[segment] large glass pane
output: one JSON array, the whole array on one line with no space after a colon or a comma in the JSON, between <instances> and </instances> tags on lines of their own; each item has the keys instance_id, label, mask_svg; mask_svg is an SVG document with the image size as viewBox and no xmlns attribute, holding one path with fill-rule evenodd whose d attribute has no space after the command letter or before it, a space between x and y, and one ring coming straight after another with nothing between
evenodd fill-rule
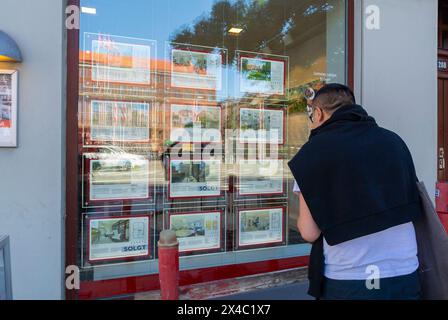
<instances>
[{"instance_id":1,"label":"large glass pane","mask_svg":"<svg viewBox=\"0 0 448 320\"><path fill-rule=\"evenodd\" d=\"M344 0L190 0L81 0L83 8L80 37L79 147L80 227L79 259L84 279L108 279L156 272L158 233L165 228L172 228L179 237L183 268L189 269L285 258L307 254L309 249L297 231L298 200L292 190L293 180L286 164L307 140L309 132L304 91L311 86L317 89L326 82L346 82L346 5Z\"/></svg>"}]
</instances>

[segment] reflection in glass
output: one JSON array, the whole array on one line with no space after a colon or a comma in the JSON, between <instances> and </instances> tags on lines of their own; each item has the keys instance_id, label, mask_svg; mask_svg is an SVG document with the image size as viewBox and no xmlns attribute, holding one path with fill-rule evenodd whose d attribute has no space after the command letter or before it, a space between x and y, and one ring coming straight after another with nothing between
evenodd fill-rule
<instances>
[{"instance_id":1,"label":"reflection in glass","mask_svg":"<svg viewBox=\"0 0 448 320\"><path fill-rule=\"evenodd\" d=\"M299 201L292 191L293 180L286 165L308 139L309 129L304 92L311 87L317 90L327 82L346 82L346 2L342 0L201 0L184 1L134 0L82 0L80 5L95 9L96 14L82 14L80 37L79 146L81 195L80 212L94 219L119 219L148 213L154 223L148 228L149 246L150 259L157 258L156 248L157 236L163 227L170 226L175 229L181 239L183 254L198 255L221 252L204 258L204 265L220 265L220 254L235 255L228 259L236 262L240 250L304 244L296 228ZM103 249L109 259L113 250L106 232L102 242L95 243L99 259ZM82 225L84 237L79 245L88 257L88 226ZM99 262L93 257L83 265L88 270ZM124 269L114 277L123 277L132 273L132 268ZM279 163L277 171L270 168L272 163ZM257 261L265 259L261 250Z\"/></svg>"}]
</instances>

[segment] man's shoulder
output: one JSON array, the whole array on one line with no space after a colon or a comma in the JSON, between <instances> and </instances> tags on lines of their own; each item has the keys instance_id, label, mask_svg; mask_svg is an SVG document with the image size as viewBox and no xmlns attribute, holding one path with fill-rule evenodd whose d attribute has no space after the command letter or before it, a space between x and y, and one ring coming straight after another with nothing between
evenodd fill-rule
<instances>
[{"instance_id":1,"label":"man's shoulder","mask_svg":"<svg viewBox=\"0 0 448 320\"><path fill-rule=\"evenodd\" d=\"M389 140L389 141L402 146L406 146L406 144L399 134L388 129L382 127L378 127L378 131L381 135L381 137L385 140Z\"/></svg>"}]
</instances>

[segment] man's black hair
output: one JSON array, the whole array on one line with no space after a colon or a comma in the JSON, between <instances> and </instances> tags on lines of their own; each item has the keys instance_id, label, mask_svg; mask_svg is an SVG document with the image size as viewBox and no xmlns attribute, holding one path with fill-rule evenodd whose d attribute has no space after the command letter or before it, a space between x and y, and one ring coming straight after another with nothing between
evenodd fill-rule
<instances>
[{"instance_id":1,"label":"man's black hair","mask_svg":"<svg viewBox=\"0 0 448 320\"><path fill-rule=\"evenodd\" d=\"M356 99L351 89L344 85L335 83L333 84L328 84L323 87L317 92L313 101L319 106L324 109L328 112L332 113L341 107L347 105L351 105L356 104Z\"/></svg>"}]
</instances>

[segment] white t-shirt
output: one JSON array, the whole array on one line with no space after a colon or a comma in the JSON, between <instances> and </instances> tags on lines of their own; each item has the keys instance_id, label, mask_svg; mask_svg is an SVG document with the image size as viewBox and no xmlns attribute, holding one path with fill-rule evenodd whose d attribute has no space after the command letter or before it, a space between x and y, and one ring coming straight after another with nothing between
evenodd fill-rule
<instances>
[{"instance_id":1,"label":"white t-shirt","mask_svg":"<svg viewBox=\"0 0 448 320\"><path fill-rule=\"evenodd\" d=\"M413 223L407 223L373 234L342 243L331 247L324 238L325 273L325 277L336 280L365 280L371 275L371 271L368 271L368 267L375 266L379 272L379 278L388 278L406 275L413 273L418 269L419 265L417 254L417 246L414 226ZM293 192L300 193L300 187L295 183Z\"/></svg>"}]
</instances>

